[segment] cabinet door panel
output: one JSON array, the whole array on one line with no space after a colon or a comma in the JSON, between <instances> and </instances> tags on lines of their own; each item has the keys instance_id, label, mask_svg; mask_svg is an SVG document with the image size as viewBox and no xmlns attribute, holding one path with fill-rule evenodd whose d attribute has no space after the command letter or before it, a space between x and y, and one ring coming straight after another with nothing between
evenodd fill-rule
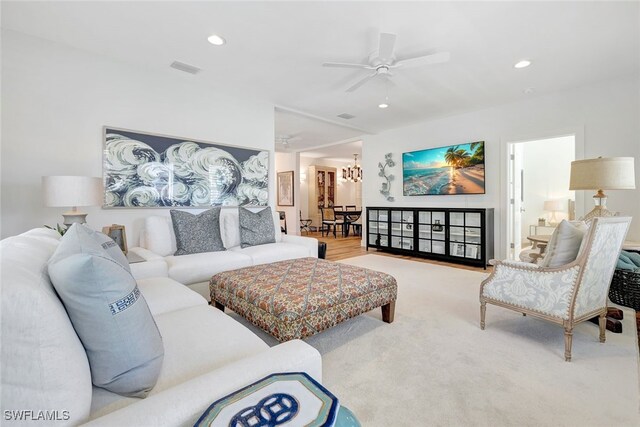
<instances>
[{"instance_id":1,"label":"cabinet door panel","mask_svg":"<svg viewBox=\"0 0 640 427\"><path fill-rule=\"evenodd\" d=\"M453 242L464 242L465 233L463 227L457 227L451 226L450 229L449 239Z\"/></svg>"},{"instance_id":2,"label":"cabinet door panel","mask_svg":"<svg viewBox=\"0 0 640 427\"><path fill-rule=\"evenodd\" d=\"M418 237L422 239L431 239L432 236L431 231L431 226L429 225L422 225L422 224L418 226Z\"/></svg>"},{"instance_id":3,"label":"cabinet door panel","mask_svg":"<svg viewBox=\"0 0 640 427\"><path fill-rule=\"evenodd\" d=\"M466 215L466 226L480 227L481 225L481 214L477 212L468 212L464 215Z\"/></svg>"},{"instance_id":4,"label":"cabinet door panel","mask_svg":"<svg viewBox=\"0 0 640 427\"><path fill-rule=\"evenodd\" d=\"M465 229L465 239L466 243L470 243L479 244L481 243L481 228L468 227L466 228Z\"/></svg>"},{"instance_id":5,"label":"cabinet door panel","mask_svg":"<svg viewBox=\"0 0 640 427\"><path fill-rule=\"evenodd\" d=\"M437 240L444 241L445 239L445 233L444 231L436 232L437 231L432 231L432 238L433 240Z\"/></svg>"},{"instance_id":6,"label":"cabinet door panel","mask_svg":"<svg viewBox=\"0 0 640 427\"><path fill-rule=\"evenodd\" d=\"M431 252L431 241L429 240L424 240L420 239L419 241L419 245L418 250L422 252Z\"/></svg>"},{"instance_id":7,"label":"cabinet door panel","mask_svg":"<svg viewBox=\"0 0 640 427\"><path fill-rule=\"evenodd\" d=\"M465 257L465 247L464 243L450 243L450 255L456 257Z\"/></svg>"},{"instance_id":8,"label":"cabinet door panel","mask_svg":"<svg viewBox=\"0 0 640 427\"><path fill-rule=\"evenodd\" d=\"M438 223L444 225L445 223L445 212L441 211L433 211L431 214L432 220L432 224L436 224Z\"/></svg>"},{"instance_id":9,"label":"cabinet door panel","mask_svg":"<svg viewBox=\"0 0 640 427\"><path fill-rule=\"evenodd\" d=\"M435 253L440 254L444 254L446 253L445 246L445 242L439 241L432 241L432 252Z\"/></svg>"},{"instance_id":10,"label":"cabinet door panel","mask_svg":"<svg viewBox=\"0 0 640 427\"><path fill-rule=\"evenodd\" d=\"M449 217L450 221L450 225L461 226L465 225L464 224L464 212L451 212Z\"/></svg>"},{"instance_id":11,"label":"cabinet door panel","mask_svg":"<svg viewBox=\"0 0 640 427\"><path fill-rule=\"evenodd\" d=\"M478 245L466 245L465 250L465 256L466 258L475 259L481 259L481 255L480 246Z\"/></svg>"}]
</instances>

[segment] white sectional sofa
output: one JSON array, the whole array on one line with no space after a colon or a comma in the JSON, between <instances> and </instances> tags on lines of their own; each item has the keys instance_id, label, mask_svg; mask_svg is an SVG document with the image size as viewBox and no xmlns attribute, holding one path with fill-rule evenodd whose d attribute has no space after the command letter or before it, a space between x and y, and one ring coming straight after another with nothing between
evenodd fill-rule
<instances>
[{"instance_id":1,"label":"white sectional sofa","mask_svg":"<svg viewBox=\"0 0 640 427\"><path fill-rule=\"evenodd\" d=\"M244 248L240 248L239 216L237 208L223 208L220 215L221 235L226 251L174 256L176 249L176 240L170 216L151 216L146 218L140 239L140 246L129 249L148 261L158 262L162 261L166 262L167 276L190 287L208 300L210 299L208 284L211 276L220 272L255 265L297 258L318 256L318 239L284 234L280 230L280 220L277 212L273 212L276 243L262 245ZM149 266L138 266L134 264L132 268L140 270ZM141 276L148 274L140 271Z\"/></svg>"},{"instance_id":2,"label":"white sectional sofa","mask_svg":"<svg viewBox=\"0 0 640 427\"><path fill-rule=\"evenodd\" d=\"M208 305L203 297L169 277L150 277L167 271L165 261L142 263L134 270L149 277L136 279L162 335L165 353L161 373L157 383L146 399L128 398L92 386L89 366L85 351L48 277L47 262L56 249L59 239L57 232L45 229L36 229L0 242L1 292L1 371L2 375L1 404L4 426L16 423L15 418L25 418L20 424L48 425L55 422L32 421L41 416L57 418L56 425L77 425L82 424L112 426L137 425L192 425L212 402L271 373L304 371L321 381L321 357L316 350L302 341L296 340L270 347L249 330L222 312Z\"/></svg>"}]
</instances>

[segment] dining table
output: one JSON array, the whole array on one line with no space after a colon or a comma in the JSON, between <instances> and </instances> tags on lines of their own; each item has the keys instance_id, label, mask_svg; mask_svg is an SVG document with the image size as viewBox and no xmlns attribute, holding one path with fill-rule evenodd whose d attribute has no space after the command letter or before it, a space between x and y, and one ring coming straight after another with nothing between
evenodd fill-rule
<instances>
[{"instance_id":1,"label":"dining table","mask_svg":"<svg viewBox=\"0 0 640 427\"><path fill-rule=\"evenodd\" d=\"M340 216L344 221L343 232L343 236L348 238L350 229L352 223L356 221L361 217L362 213L362 209L356 210L340 210L334 209L334 213L337 220Z\"/></svg>"}]
</instances>

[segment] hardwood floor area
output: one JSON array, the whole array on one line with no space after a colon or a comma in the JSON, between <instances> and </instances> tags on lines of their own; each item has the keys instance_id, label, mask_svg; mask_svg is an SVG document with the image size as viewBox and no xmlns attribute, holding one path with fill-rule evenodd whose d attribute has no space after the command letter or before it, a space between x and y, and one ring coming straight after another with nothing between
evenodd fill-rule
<instances>
[{"instance_id":1,"label":"hardwood floor area","mask_svg":"<svg viewBox=\"0 0 640 427\"><path fill-rule=\"evenodd\" d=\"M361 236L350 236L346 238L339 236L335 239L332 234L322 237L320 232L311 232L307 236L316 238L320 241L327 243L327 254L325 259L335 261L368 254L373 254L392 257L414 261L446 266L476 271L486 271L481 268L425 259L414 257L392 254L371 249L368 252L365 247L361 246ZM308 234L303 234L305 237Z\"/></svg>"}]
</instances>

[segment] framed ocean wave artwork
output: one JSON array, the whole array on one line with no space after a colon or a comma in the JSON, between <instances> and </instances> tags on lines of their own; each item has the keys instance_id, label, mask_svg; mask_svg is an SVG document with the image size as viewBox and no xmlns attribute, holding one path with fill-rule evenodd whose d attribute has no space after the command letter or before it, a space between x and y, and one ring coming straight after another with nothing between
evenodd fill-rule
<instances>
[{"instance_id":1,"label":"framed ocean wave artwork","mask_svg":"<svg viewBox=\"0 0 640 427\"><path fill-rule=\"evenodd\" d=\"M103 160L104 208L169 208L173 207L192 208L205 208L213 206L268 206L268 188L269 152L183 138L134 131L105 126Z\"/></svg>"}]
</instances>

